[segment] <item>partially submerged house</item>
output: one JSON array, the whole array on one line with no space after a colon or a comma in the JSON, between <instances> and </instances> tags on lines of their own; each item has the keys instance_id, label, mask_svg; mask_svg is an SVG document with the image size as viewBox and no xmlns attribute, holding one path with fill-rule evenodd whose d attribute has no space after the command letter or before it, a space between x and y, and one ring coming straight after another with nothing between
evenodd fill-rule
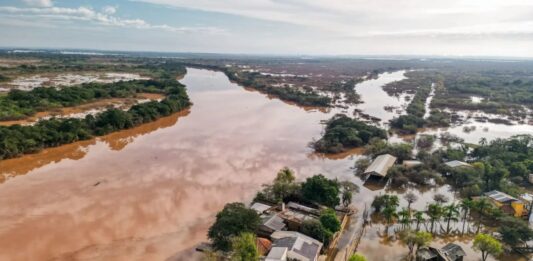
<instances>
[{"instance_id":1,"label":"partially submerged house","mask_svg":"<svg viewBox=\"0 0 533 261\"><path fill-rule=\"evenodd\" d=\"M293 231L276 231L271 235L272 243L272 250L276 251L269 260L270 252L266 260L278 261L284 261L285 259L273 259L283 255L283 248L286 248L286 259L292 259L303 261L317 261L322 248L323 244L319 241L303 234Z\"/></svg>"},{"instance_id":2,"label":"partially submerged house","mask_svg":"<svg viewBox=\"0 0 533 261\"><path fill-rule=\"evenodd\" d=\"M431 247L423 247L418 249L416 253L416 261L463 261L463 259L466 255L465 251L458 244L450 243L439 249Z\"/></svg>"},{"instance_id":3,"label":"partially submerged house","mask_svg":"<svg viewBox=\"0 0 533 261\"><path fill-rule=\"evenodd\" d=\"M500 208L503 212L507 213L516 217L521 217L525 214L525 205L523 201L513 197L505 193L499 191L493 190L484 194L496 207Z\"/></svg>"},{"instance_id":4,"label":"partially submerged house","mask_svg":"<svg viewBox=\"0 0 533 261\"><path fill-rule=\"evenodd\" d=\"M377 157L376 157L372 163L367 168L364 173L366 175L375 176L381 178L386 177L388 170L393 166L396 161L396 157L393 156L389 154L384 154Z\"/></svg>"}]
</instances>

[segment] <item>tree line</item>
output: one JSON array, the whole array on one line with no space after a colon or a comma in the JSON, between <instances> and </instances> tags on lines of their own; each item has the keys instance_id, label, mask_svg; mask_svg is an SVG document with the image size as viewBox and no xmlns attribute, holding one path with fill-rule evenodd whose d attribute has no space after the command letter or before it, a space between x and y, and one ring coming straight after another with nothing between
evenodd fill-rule
<instances>
[{"instance_id":1,"label":"tree line","mask_svg":"<svg viewBox=\"0 0 533 261\"><path fill-rule=\"evenodd\" d=\"M156 120L161 117L166 116L184 109L191 105L185 87L175 80L168 80L161 82L150 80L139 84L147 88L143 90L163 90L167 97L159 102L153 101L132 106L128 111L124 111L116 109L110 109L96 115L88 115L82 119L58 119L54 118L47 120L42 120L33 125L23 126L19 125L5 126L0 126L0 159L5 159L19 156L23 154L36 152L45 148L53 147L107 134L119 130L131 128L138 125ZM17 99L23 96L23 93L16 92ZM138 84L128 85L129 86L137 86L131 88L138 88ZM41 90L36 93L49 93ZM29 97L35 97L33 92Z\"/></svg>"}]
</instances>

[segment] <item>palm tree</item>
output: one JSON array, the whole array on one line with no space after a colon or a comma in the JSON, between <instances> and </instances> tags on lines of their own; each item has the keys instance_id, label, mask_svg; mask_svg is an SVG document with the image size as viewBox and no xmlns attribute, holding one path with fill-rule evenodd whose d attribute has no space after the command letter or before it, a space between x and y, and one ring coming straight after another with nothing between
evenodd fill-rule
<instances>
[{"instance_id":1,"label":"palm tree","mask_svg":"<svg viewBox=\"0 0 533 261\"><path fill-rule=\"evenodd\" d=\"M404 208L402 210L398 212L399 220L399 221L402 225L402 227L405 227L409 225L411 220L411 215L409 210Z\"/></svg>"},{"instance_id":2,"label":"palm tree","mask_svg":"<svg viewBox=\"0 0 533 261\"><path fill-rule=\"evenodd\" d=\"M421 223L425 222L424 216L424 212L420 211L415 211L414 216L414 217L416 221L416 231L419 231L419 227Z\"/></svg>"},{"instance_id":3,"label":"palm tree","mask_svg":"<svg viewBox=\"0 0 533 261\"><path fill-rule=\"evenodd\" d=\"M386 220L387 224L386 229L388 235L388 230L391 224L393 223L394 219L394 218L398 217L397 213L396 212L396 207L392 207L385 207L382 212L382 213Z\"/></svg>"},{"instance_id":4,"label":"palm tree","mask_svg":"<svg viewBox=\"0 0 533 261\"><path fill-rule=\"evenodd\" d=\"M479 144L482 146L488 145L487 144L487 139L484 137L483 137L479 140Z\"/></svg>"},{"instance_id":5,"label":"palm tree","mask_svg":"<svg viewBox=\"0 0 533 261\"><path fill-rule=\"evenodd\" d=\"M447 221L446 233L448 234L449 233L450 223L451 220L456 221L458 221L457 217L459 216L459 212L458 207L455 203L451 203L453 204L448 205L443 208L443 215L444 217Z\"/></svg>"},{"instance_id":6,"label":"palm tree","mask_svg":"<svg viewBox=\"0 0 533 261\"><path fill-rule=\"evenodd\" d=\"M474 207L479 214L480 214L480 217L477 228L477 232L475 233L479 233L481 225L486 209L487 209L491 206L489 201L485 198L480 198L482 199L476 200L474 202Z\"/></svg>"},{"instance_id":7,"label":"palm tree","mask_svg":"<svg viewBox=\"0 0 533 261\"><path fill-rule=\"evenodd\" d=\"M432 203L434 204L429 204L428 207L426 214L427 214L430 220L431 224L431 228L430 230L432 234L434 230L434 223L440 220L443 210L442 212L442 207L438 204Z\"/></svg>"},{"instance_id":8,"label":"palm tree","mask_svg":"<svg viewBox=\"0 0 533 261\"><path fill-rule=\"evenodd\" d=\"M462 234L464 234L465 227L466 221L473 206L473 201L467 198L465 199L463 199L459 205L459 206L463 212L463 223Z\"/></svg>"}]
</instances>

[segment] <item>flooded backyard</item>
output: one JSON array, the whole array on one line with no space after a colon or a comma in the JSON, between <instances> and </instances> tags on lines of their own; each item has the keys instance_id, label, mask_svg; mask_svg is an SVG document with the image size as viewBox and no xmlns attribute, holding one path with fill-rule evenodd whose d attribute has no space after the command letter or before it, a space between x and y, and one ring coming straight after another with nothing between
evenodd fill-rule
<instances>
[{"instance_id":1,"label":"flooded backyard","mask_svg":"<svg viewBox=\"0 0 533 261\"><path fill-rule=\"evenodd\" d=\"M194 252L194 247L206 239L208 227L213 223L215 214L227 203L238 201L249 202L261 185L272 180L280 168L287 166L295 170L299 180L319 173L342 180L349 180L359 185L361 191L354 195L354 206L359 209L358 216L369 206L374 196L387 191L368 189L353 173L353 166L360 152L332 158L314 154L308 144L320 136L323 126L320 122L330 118L336 111L324 112L292 105L231 83L223 73L189 68L188 74L180 81L185 84L194 105L188 110L154 122L92 140L71 144L15 159L0 161L0 172L6 179L0 186L0 260L133 260L199 260L202 256ZM357 106L365 113L388 121L398 112L384 110L384 105L405 106L404 98L390 97L379 87L389 82L402 79L404 71L382 75L356 87L365 102ZM367 228L358 249L372 261L400 260L409 251L397 241L388 241L378 236L383 227L377 224ZM488 132L469 132L456 131L458 136L478 141L480 137L507 137L516 133L533 133L531 125L514 129L504 125L490 126ZM437 188L415 191L420 199L412 207L422 209L438 192L452 199L456 197L447 185ZM470 251L465 260L478 260L479 253ZM433 245L440 246L446 243L438 238ZM459 244L470 245L469 239ZM513 257L504 257L508 260L520 260ZM400 200L403 207L407 204L404 200Z\"/></svg>"}]
</instances>

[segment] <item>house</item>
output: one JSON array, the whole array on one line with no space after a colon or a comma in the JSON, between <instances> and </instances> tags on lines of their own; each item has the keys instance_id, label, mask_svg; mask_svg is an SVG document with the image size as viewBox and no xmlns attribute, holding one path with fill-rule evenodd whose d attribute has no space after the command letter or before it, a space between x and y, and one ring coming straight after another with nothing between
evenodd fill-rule
<instances>
[{"instance_id":1,"label":"house","mask_svg":"<svg viewBox=\"0 0 533 261\"><path fill-rule=\"evenodd\" d=\"M455 168L466 167L472 167L472 165L468 164L468 163L456 160L452 160L454 161L449 161L445 163L444 163L447 167L455 169Z\"/></svg>"},{"instance_id":2,"label":"house","mask_svg":"<svg viewBox=\"0 0 533 261\"><path fill-rule=\"evenodd\" d=\"M265 261L285 261L287 260L287 256L288 248L286 247L273 247L268 254L265 259Z\"/></svg>"},{"instance_id":3,"label":"house","mask_svg":"<svg viewBox=\"0 0 533 261\"><path fill-rule=\"evenodd\" d=\"M516 217L522 217L525 213L524 209L525 207L523 201L515 198L505 193L498 191L494 190L483 194L488 198L489 198L492 203L506 213L513 215Z\"/></svg>"},{"instance_id":4,"label":"house","mask_svg":"<svg viewBox=\"0 0 533 261\"><path fill-rule=\"evenodd\" d=\"M449 243L442 248L440 250L442 256L444 256L446 261L462 261L464 257L466 254L462 247L458 245L453 243Z\"/></svg>"},{"instance_id":5,"label":"house","mask_svg":"<svg viewBox=\"0 0 533 261\"><path fill-rule=\"evenodd\" d=\"M276 251L282 251L277 248L287 248L287 259L294 259L302 261L317 261L323 244L319 241L295 231L276 231L271 235L272 243L272 249L276 248Z\"/></svg>"},{"instance_id":6,"label":"house","mask_svg":"<svg viewBox=\"0 0 533 261\"><path fill-rule=\"evenodd\" d=\"M262 223L258 228L257 234L264 236L269 236L276 231L285 230L287 229L287 225L285 224L284 220L280 215L279 213L272 213L274 214L265 215L261 215Z\"/></svg>"},{"instance_id":7,"label":"house","mask_svg":"<svg viewBox=\"0 0 533 261\"><path fill-rule=\"evenodd\" d=\"M376 157L369 167L365 170L364 174L367 175L376 176L382 178L386 176L388 171L394 164L397 158L389 154L384 154L377 157Z\"/></svg>"},{"instance_id":8,"label":"house","mask_svg":"<svg viewBox=\"0 0 533 261\"><path fill-rule=\"evenodd\" d=\"M418 249L416 253L416 261L462 261L466 254L462 248L462 247L454 243L450 243L439 249L431 247L423 247Z\"/></svg>"}]
</instances>

